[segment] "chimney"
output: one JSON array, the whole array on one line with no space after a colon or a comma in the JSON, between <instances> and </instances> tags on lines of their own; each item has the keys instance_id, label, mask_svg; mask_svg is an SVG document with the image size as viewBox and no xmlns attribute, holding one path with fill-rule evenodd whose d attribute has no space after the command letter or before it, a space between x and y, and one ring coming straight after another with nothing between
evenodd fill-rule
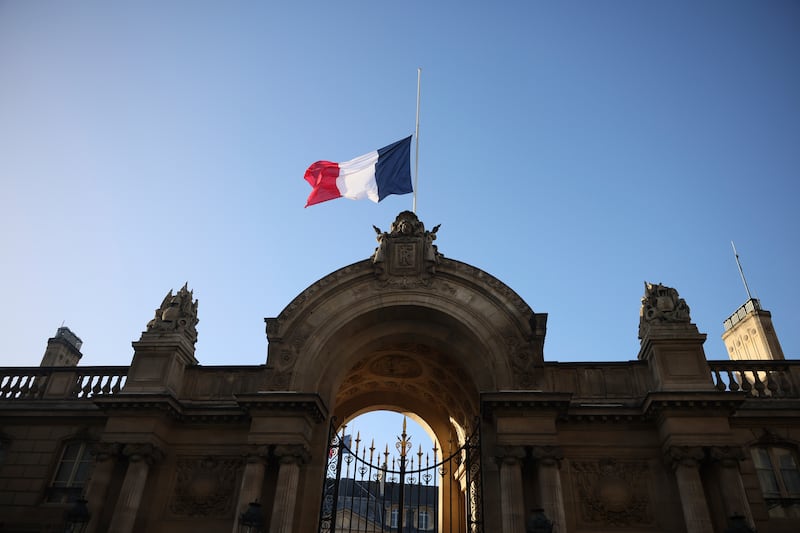
<instances>
[{"instance_id":1,"label":"chimney","mask_svg":"<svg viewBox=\"0 0 800 533\"><path fill-rule=\"evenodd\" d=\"M82 356L80 349L82 345L82 340L67 327L59 327L55 336L49 339L40 366L44 367L51 366L76 366Z\"/></svg>"}]
</instances>

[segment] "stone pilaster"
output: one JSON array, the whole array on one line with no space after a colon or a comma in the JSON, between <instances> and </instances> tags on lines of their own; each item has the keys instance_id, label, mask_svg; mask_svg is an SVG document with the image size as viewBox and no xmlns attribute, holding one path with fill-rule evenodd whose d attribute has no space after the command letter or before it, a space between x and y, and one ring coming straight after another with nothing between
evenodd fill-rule
<instances>
[{"instance_id":1,"label":"stone pilaster","mask_svg":"<svg viewBox=\"0 0 800 533\"><path fill-rule=\"evenodd\" d=\"M232 533L238 533L238 516L247 510L249 503L254 501L258 502L262 501L262 489L265 475L267 448L265 446L255 448L247 454L245 468L242 478L236 510L236 515Z\"/></svg>"},{"instance_id":2,"label":"stone pilaster","mask_svg":"<svg viewBox=\"0 0 800 533\"><path fill-rule=\"evenodd\" d=\"M109 529L115 533L132 533L146 484L150 466L164 456L159 449L149 444L128 444L123 449L123 454L128 457L129 463Z\"/></svg>"},{"instance_id":3,"label":"stone pilaster","mask_svg":"<svg viewBox=\"0 0 800 533\"><path fill-rule=\"evenodd\" d=\"M279 459L280 463L270 529L270 533L293 533L293 528L301 466L309 461L310 457L305 447L301 445L280 445L275 448L275 454Z\"/></svg>"},{"instance_id":4,"label":"stone pilaster","mask_svg":"<svg viewBox=\"0 0 800 533\"><path fill-rule=\"evenodd\" d=\"M537 474L541 496L541 506L547 516L553 523L553 533L561 533L566 531L566 518L563 493L560 472L560 467L563 453L559 446L535 446L531 448L532 456L536 459L537 469Z\"/></svg>"},{"instance_id":5,"label":"stone pilaster","mask_svg":"<svg viewBox=\"0 0 800 533\"><path fill-rule=\"evenodd\" d=\"M718 473L719 487L725 509L725 516L741 515L746 518L750 527L754 525L752 514L745 490L739 467L741 462L746 457L744 451L738 447L715 446L710 448L710 457L714 461Z\"/></svg>"},{"instance_id":6,"label":"stone pilaster","mask_svg":"<svg viewBox=\"0 0 800 533\"><path fill-rule=\"evenodd\" d=\"M687 533L713 533L713 528L703 487L699 469L700 463L704 457L703 448L694 446L673 446L668 449L668 459L672 464L677 482L686 526Z\"/></svg>"},{"instance_id":7,"label":"stone pilaster","mask_svg":"<svg viewBox=\"0 0 800 533\"><path fill-rule=\"evenodd\" d=\"M497 460L499 465L500 481L500 491L502 514L502 533L523 533L525 529L525 514L523 502L522 461L526 454L522 447L514 446L503 446L498 448Z\"/></svg>"},{"instance_id":8,"label":"stone pilaster","mask_svg":"<svg viewBox=\"0 0 800 533\"><path fill-rule=\"evenodd\" d=\"M90 521L87 527L87 533L94 533L99 530L99 525L102 519L103 510L107 505L106 501L108 497L107 491L112 478L120 448L120 444L101 442L94 446L92 453L94 457L94 464L91 477L86 488L85 498L91 515Z\"/></svg>"}]
</instances>

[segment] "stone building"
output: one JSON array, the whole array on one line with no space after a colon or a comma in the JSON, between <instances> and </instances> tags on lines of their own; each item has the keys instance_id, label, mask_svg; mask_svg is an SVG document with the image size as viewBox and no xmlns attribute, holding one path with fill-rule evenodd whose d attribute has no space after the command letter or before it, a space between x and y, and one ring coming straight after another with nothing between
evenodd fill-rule
<instances>
[{"instance_id":1,"label":"stone building","mask_svg":"<svg viewBox=\"0 0 800 533\"><path fill-rule=\"evenodd\" d=\"M455 451L437 458L438 499L425 513L426 529L446 532L525 533L532 509L542 509L556 532L654 532L724 533L736 523L759 533L800 531L800 364L784 359L767 313L749 301L726 333L733 360L708 361L702 348L706 337L691 321L689 307L673 287L646 283L638 334L642 344L636 360L622 362L559 363L543 359L547 314L535 311L504 283L478 268L440 255L435 243L438 227L428 231L412 212L402 212L387 232L377 230L378 247L370 258L339 269L306 288L275 318L267 318L268 360L259 366L201 366L194 355L198 306L187 286L169 293L137 341L129 367L80 367L80 339L66 329L50 339L40 368L0 368L0 532L65 532L65 513L85 498L90 515L72 530L121 533L226 533L246 530L242 514L260 508L264 532L287 533L355 530L367 524L364 501L342 510L342 485L357 491L355 482L332 483L331 466L344 464L338 422L379 407L412 413L426 424L438 444L456 435ZM373 480L404 479L409 470L376 462ZM759 338L747 351L735 347L753 329ZM400 519L412 516L395 503ZM426 477L419 460L416 477Z\"/></svg>"}]
</instances>

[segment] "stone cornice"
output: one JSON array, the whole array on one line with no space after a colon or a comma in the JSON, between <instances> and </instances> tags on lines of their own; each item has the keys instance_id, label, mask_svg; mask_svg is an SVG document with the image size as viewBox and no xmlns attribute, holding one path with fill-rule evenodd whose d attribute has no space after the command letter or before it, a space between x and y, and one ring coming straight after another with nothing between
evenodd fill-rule
<instances>
[{"instance_id":1,"label":"stone cornice","mask_svg":"<svg viewBox=\"0 0 800 533\"><path fill-rule=\"evenodd\" d=\"M93 401L105 415L149 416L160 415L185 423L236 423L248 420L253 416L304 416L314 422L320 423L327 419L327 410L318 395L302 393L263 393L236 395L234 401L181 401L168 394L148 394L124 393L108 397L97 398Z\"/></svg>"},{"instance_id":2,"label":"stone cornice","mask_svg":"<svg viewBox=\"0 0 800 533\"><path fill-rule=\"evenodd\" d=\"M481 393L481 409L483 417L490 417L500 412L518 415L527 412L538 415L547 412L554 412L556 416L563 416L569 407L572 393L552 393L537 391L505 391L493 393Z\"/></svg>"},{"instance_id":3,"label":"stone cornice","mask_svg":"<svg viewBox=\"0 0 800 533\"><path fill-rule=\"evenodd\" d=\"M248 419L247 413L236 404L229 402L182 402L167 394L138 394L130 393L95 399L95 403L109 416L115 415L144 416L162 415L173 420L185 423L235 423L244 421Z\"/></svg>"},{"instance_id":4,"label":"stone cornice","mask_svg":"<svg viewBox=\"0 0 800 533\"><path fill-rule=\"evenodd\" d=\"M328 416L328 411L318 394L308 393L282 392L267 392L263 393L234 395L238 405L252 416L295 416L301 412L312 421L318 423L324 422Z\"/></svg>"},{"instance_id":5,"label":"stone cornice","mask_svg":"<svg viewBox=\"0 0 800 533\"><path fill-rule=\"evenodd\" d=\"M745 399L745 394L693 391L682 391L680 392L652 392L648 394L642 406L642 410L645 416L652 418L664 416L731 416L741 406Z\"/></svg>"}]
</instances>

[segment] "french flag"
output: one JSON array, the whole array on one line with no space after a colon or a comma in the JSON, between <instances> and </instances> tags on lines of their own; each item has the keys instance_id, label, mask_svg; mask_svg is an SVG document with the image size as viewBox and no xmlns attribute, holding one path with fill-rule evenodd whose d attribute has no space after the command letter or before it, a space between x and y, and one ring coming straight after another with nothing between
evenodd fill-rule
<instances>
[{"instance_id":1,"label":"french flag","mask_svg":"<svg viewBox=\"0 0 800 533\"><path fill-rule=\"evenodd\" d=\"M309 166L305 173L304 178L313 188L305 207L341 197L357 200L367 198L377 203L392 194L405 194L413 192L410 167L410 156L411 136L390 145L343 163L338 163L327 161L318 161Z\"/></svg>"}]
</instances>

